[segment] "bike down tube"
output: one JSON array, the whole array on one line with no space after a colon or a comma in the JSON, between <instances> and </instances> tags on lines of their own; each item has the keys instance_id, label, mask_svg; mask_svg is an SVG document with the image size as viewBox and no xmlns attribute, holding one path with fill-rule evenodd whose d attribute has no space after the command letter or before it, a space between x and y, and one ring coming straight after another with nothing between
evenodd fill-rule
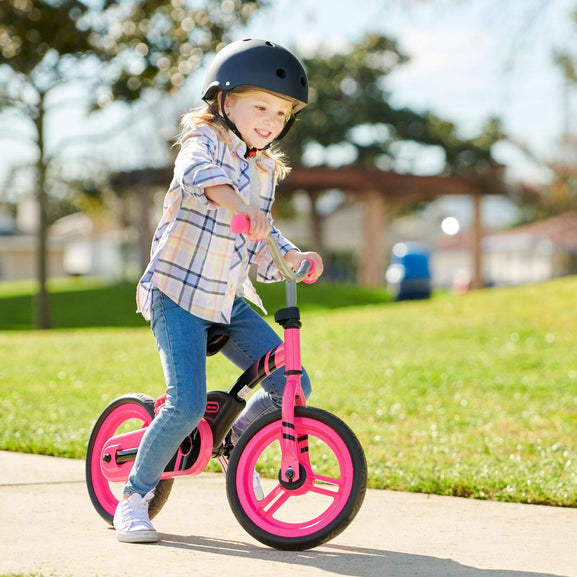
<instances>
[{"instance_id":1,"label":"bike down tube","mask_svg":"<svg viewBox=\"0 0 577 577\"><path fill-rule=\"evenodd\" d=\"M241 374L228 393L239 400L246 400L254 388L265 378L278 369L284 367L285 363L285 345L282 343L260 358Z\"/></svg>"}]
</instances>

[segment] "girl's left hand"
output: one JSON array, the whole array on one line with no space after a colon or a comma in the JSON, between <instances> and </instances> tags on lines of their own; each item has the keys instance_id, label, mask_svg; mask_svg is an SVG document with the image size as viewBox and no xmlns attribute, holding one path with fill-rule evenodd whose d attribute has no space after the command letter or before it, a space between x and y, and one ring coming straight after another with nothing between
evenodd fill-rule
<instances>
[{"instance_id":1,"label":"girl's left hand","mask_svg":"<svg viewBox=\"0 0 577 577\"><path fill-rule=\"evenodd\" d=\"M285 260L290 267L294 270L298 270L299 266L303 259L309 259L313 261L315 265L310 272L306 275L305 280L311 283L314 282L322 275L324 268L322 257L316 252L303 252L292 250L285 254Z\"/></svg>"}]
</instances>

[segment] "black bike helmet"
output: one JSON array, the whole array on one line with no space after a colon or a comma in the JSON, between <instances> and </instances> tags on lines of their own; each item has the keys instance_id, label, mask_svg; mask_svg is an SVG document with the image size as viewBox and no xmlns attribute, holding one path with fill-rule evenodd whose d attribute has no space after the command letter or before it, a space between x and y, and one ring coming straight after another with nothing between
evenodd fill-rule
<instances>
[{"instance_id":1,"label":"black bike helmet","mask_svg":"<svg viewBox=\"0 0 577 577\"><path fill-rule=\"evenodd\" d=\"M237 129L224 112L224 100L226 93L240 87L250 86L258 88L286 97L294 102L293 111L277 140L285 136L294 122L296 116L308 103L308 81L306 73L300 61L289 51L283 47L272 42L258 39L247 39L230 43L218 53L210 65L206 73L202 93L202 99L209 103L214 101L220 89L222 93L220 111L229 127L238 134Z\"/></svg>"}]
</instances>

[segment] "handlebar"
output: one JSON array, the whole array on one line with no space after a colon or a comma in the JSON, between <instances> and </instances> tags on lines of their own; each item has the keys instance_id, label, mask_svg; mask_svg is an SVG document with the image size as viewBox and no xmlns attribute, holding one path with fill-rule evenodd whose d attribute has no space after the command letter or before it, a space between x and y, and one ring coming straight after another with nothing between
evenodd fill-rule
<instances>
[{"instance_id":1,"label":"handlebar","mask_svg":"<svg viewBox=\"0 0 577 577\"><path fill-rule=\"evenodd\" d=\"M283 277L287 280L293 280L297 282L303 281L308 284L315 282L310 280L305 280L305 276L314 270L315 262L311 259L305 258L300 262L298 270L296 272L291 269L286 262L274 237L269 233L265 239L273 260ZM250 230L250 222L249 218L241 214L237 214L232 218L231 225L231 231L236 234L247 234Z\"/></svg>"}]
</instances>

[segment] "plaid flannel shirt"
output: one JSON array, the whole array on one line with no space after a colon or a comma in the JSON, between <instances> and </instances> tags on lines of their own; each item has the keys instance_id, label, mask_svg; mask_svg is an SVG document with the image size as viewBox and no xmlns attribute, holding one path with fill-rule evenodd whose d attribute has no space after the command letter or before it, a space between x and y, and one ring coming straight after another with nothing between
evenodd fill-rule
<instances>
[{"instance_id":1,"label":"plaid flannel shirt","mask_svg":"<svg viewBox=\"0 0 577 577\"><path fill-rule=\"evenodd\" d=\"M229 130L227 141L223 141L211 127L204 126L191 131L184 141L175 162L174 175L163 204L163 214L155 232L151 249L151 259L137 287L137 310L150 321L151 291L155 286L184 309L199 317L218 323L229 324L234 297L239 292L266 312L250 280L243 274L251 264L257 264L257 279L262 282L274 282L282 279L264 241L251 242L243 235L234 235L230 229L232 212L211 202L204 194L205 187L226 184L232 186L244 201L263 211L272 223L271 211L276 185L275 162L266 156L259 159L258 208L251 201L251 184L249 176L249 163L244 157L247 145ZM295 247L273 225L272 232L284 254ZM242 289L237 285L244 280Z\"/></svg>"}]
</instances>

